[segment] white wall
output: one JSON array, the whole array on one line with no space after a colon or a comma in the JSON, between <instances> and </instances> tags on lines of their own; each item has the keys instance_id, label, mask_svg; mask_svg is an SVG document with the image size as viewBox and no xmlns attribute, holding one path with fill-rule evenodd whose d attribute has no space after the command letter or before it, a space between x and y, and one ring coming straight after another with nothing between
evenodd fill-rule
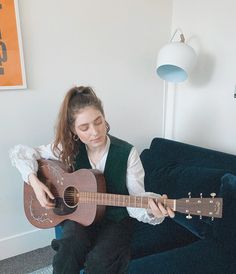
<instances>
[{"instance_id":1,"label":"white wall","mask_svg":"<svg viewBox=\"0 0 236 274\"><path fill-rule=\"evenodd\" d=\"M111 133L132 142L140 151L149 145L151 140L154 136L161 135L162 82L155 74L156 55L159 49L168 39L171 26L172 1L162 0L112 0L88 1L74 0L55 0L45 1L19 0L19 6L28 88L24 90L0 91L0 126L1 130L0 143L0 164L1 168L0 179L1 190L0 195L0 259L5 258L43 246L48 245L54 234L53 230L38 230L31 226L26 219L23 211L22 184L20 176L16 170L11 166L8 156L9 149L18 142L34 146L50 142L53 137L53 128L60 103L66 91L75 84L92 85L104 102L107 118L111 126Z\"/></svg>"},{"instance_id":2,"label":"white wall","mask_svg":"<svg viewBox=\"0 0 236 274\"><path fill-rule=\"evenodd\" d=\"M235 124L236 110L236 99L234 99L234 91L236 83L236 56L235 52L236 46L236 19L235 15L236 3L234 0L219 1L211 0L206 1L202 0L197 1L189 0L174 0L173 5L172 32L180 26L189 42L199 53L198 63L189 80L178 85L175 96L174 123L173 139L215 149L235 154L236 150L235 139L236 141L236 128ZM172 111L172 102L169 101L168 111Z\"/></svg>"}]
</instances>

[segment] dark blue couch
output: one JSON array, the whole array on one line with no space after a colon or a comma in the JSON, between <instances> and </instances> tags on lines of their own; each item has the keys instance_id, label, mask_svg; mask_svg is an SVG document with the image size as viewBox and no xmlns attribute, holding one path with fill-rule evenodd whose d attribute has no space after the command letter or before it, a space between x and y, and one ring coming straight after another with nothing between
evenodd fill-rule
<instances>
[{"instance_id":1,"label":"dark blue couch","mask_svg":"<svg viewBox=\"0 0 236 274\"><path fill-rule=\"evenodd\" d=\"M218 196L223 197L224 202L222 219L216 219L212 222L209 218L204 217L200 220L198 216L194 216L191 220L186 219L186 215L177 213L174 219L166 218L162 224L155 226L146 224L136 221L132 245L132 259L129 266L129 274L154 274L158 273L167 274L206 274L210 273L219 274L236 274L236 175L236 156L178 142L159 138L154 138L149 149L145 149L141 154L141 158L145 171L145 190L162 194L167 193L169 198L180 198L187 197L190 191L193 197L199 197L200 192L205 197L209 197L210 193L215 192ZM60 237L60 227L56 228L57 237Z\"/></svg>"},{"instance_id":2,"label":"dark blue couch","mask_svg":"<svg viewBox=\"0 0 236 274\"><path fill-rule=\"evenodd\" d=\"M191 220L186 219L184 214L177 214L173 220L167 219L161 224L155 227L137 222L133 242L133 259L130 264L130 274L154 274L158 273L167 274L187 274L191 273L198 274L236 274L236 175L236 156L174 141L167 140L159 138L155 138L152 142L150 148L143 151L141 155L141 159L146 173L145 178L145 185L146 191L151 191L163 194L167 193L170 198L176 198L187 197L189 191L192 193L192 197L199 197L199 193L203 193L203 197L209 197L210 193L215 192L219 196L223 197L224 202L223 209L223 218L212 221L208 218L203 217L201 221L198 216L194 216Z\"/></svg>"}]
</instances>

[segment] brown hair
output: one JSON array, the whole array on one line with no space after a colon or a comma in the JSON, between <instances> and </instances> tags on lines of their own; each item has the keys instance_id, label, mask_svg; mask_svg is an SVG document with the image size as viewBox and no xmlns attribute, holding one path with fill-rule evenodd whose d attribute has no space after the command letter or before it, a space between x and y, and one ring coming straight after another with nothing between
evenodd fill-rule
<instances>
[{"instance_id":1,"label":"brown hair","mask_svg":"<svg viewBox=\"0 0 236 274\"><path fill-rule=\"evenodd\" d=\"M99 110L104 117L104 112L101 100L97 97L95 93L91 87L86 87L80 86L71 88L67 93L62 103L58 117L56 128L55 140L53 146L53 151L55 155L59 155L59 159L68 167L73 169L74 165L75 158L79 151L80 140L79 140L77 135L75 135L74 130L75 115L82 109L88 106L92 106Z\"/></svg>"}]
</instances>

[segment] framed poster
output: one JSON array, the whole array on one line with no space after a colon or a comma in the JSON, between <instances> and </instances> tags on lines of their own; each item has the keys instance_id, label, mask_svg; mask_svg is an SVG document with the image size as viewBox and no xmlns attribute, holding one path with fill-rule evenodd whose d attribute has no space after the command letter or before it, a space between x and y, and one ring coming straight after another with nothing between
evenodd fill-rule
<instances>
[{"instance_id":1,"label":"framed poster","mask_svg":"<svg viewBox=\"0 0 236 274\"><path fill-rule=\"evenodd\" d=\"M0 0L0 89L22 89L26 88L26 81L23 55L22 42L20 28L18 8L18 0Z\"/></svg>"}]
</instances>

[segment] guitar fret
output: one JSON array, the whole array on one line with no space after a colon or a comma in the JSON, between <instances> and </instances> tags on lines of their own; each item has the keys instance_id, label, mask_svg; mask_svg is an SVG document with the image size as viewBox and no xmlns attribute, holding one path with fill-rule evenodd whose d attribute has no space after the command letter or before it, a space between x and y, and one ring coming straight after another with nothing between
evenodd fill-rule
<instances>
[{"instance_id":1,"label":"guitar fret","mask_svg":"<svg viewBox=\"0 0 236 274\"><path fill-rule=\"evenodd\" d=\"M104 205L116 206L127 207L148 208L148 201L147 197L133 196L126 195L112 194L106 193L86 192L82 192L79 194L80 202L83 203L92 203Z\"/></svg>"}]
</instances>

